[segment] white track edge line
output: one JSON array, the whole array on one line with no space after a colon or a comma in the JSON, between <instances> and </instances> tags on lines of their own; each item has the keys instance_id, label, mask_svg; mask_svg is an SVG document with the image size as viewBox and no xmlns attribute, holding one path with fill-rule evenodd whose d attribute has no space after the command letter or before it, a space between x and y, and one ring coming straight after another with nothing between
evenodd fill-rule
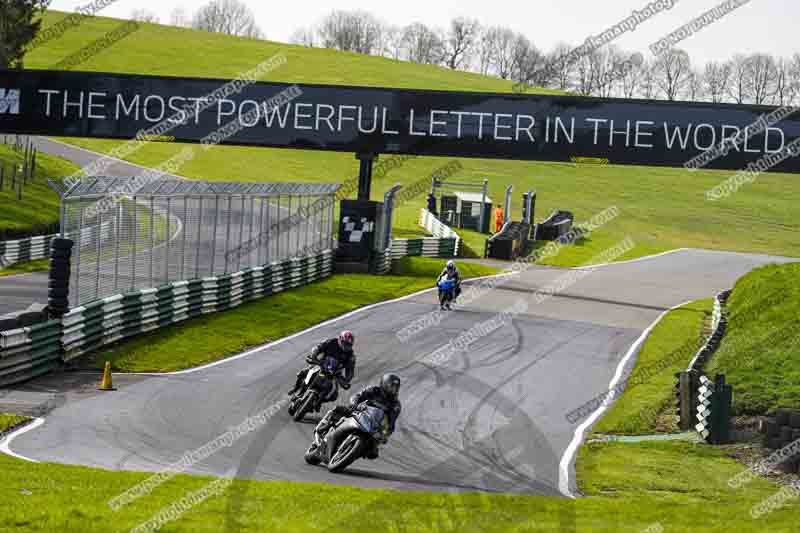
<instances>
[{"instance_id":1,"label":"white track edge line","mask_svg":"<svg viewBox=\"0 0 800 533\"><path fill-rule=\"evenodd\" d=\"M45 422L45 418L35 418L33 421L16 430L13 431L0 442L0 452L15 458L38 464L39 461L20 455L12 451L9 447L12 441L17 437L39 427Z\"/></svg>"},{"instance_id":2,"label":"white track edge line","mask_svg":"<svg viewBox=\"0 0 800 533\"><path fill-rule=\"evenodd\" d=\"M589 416L575 431L572 440L565 451L559 465L559 490L564 496L575 499L575 497L570 488L569 477L571 464L575 457L575 453L582 442L586 431L613 403L616 398L614 389L621 378L626 365L633 355L638 353L642 346L653 330L667 314L691 303L696 300L690 300L664 311L641 335L633 344L618 365L615 373L609 385L610 398L606 399L600 407Z\"/></svg>"}]
</instances>

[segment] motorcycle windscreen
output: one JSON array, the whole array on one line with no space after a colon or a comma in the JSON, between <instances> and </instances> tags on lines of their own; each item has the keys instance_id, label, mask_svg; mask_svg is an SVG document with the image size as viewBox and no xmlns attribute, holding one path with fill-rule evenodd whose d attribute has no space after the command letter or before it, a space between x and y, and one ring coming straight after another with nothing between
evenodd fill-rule
<instances>
[{"instance_id":1,"label":"motorcycle windscreen","mask_svg":"<svg viewBox=\"0 0 800 533\"><path fill-rule=\"evenodd\" d=\"M355 414L355 419L364 431L368 433L375 433L381 430L385 416L383 409L370 405L368 405Z\"/></svg>"}]
</instances>

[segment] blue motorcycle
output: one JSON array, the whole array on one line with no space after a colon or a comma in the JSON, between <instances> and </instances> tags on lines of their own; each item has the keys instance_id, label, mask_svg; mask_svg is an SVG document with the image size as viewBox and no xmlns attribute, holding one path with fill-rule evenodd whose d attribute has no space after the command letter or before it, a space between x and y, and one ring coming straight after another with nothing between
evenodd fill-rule
<instances>
[{"instance_id":1,"label":"blue motorcycle","mask_svg":"<svg viewBox=\"0 0 800 533\"><path fill-rule=\"evenodd\" d=\"M455 299L456 284L455 280L442 279L438 282L439 296L440 308L443 309L451 310L451 303L453 303Z\"/></svg>"}]
</instances>

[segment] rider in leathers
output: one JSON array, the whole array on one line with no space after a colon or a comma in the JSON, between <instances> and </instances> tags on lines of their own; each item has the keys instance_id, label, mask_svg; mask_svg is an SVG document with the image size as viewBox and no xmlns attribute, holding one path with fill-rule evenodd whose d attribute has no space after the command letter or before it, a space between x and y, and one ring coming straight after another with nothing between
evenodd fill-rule
<instances>
[{"instance_id":1,"label":"rider in leathers","mask_svg":"<svg viewBox=\"0 0 800 533\"><path fill-rule=\"evenodd\" d=\"M382 377L380 385L368 387L352 397L349 406L339 405L330 410L315 428L315 432L320 438L324 438L330 427L334 426L341 418L350 416L359 405L370 400L376 401L387 407L388 429L387 439L395 430L396 423L401 411L401 403L399 399L400 378L393 374L387 374ZM364 455L369 459L376 459L378 455L378 449L376 445Z\"/></svg>"},{"instance_id":2,"label":"rider in leathers","mask_svg":"<svg viewBox=\"0 0 800 533\"><path fill-rule=\"evenodd\" d=\"M316 346L307 360L315 364L319 364L328 357L334 357L339 363L344 370L343 380L340 384L345 389L349 389L352 380L354 376L356 361L356 357L353 350L354 340L354 336L352 332L348 331L343 331L337 338L333 338L323 342ZM302 370L297 375L296 382L293 389L288 392L288 396L292 396L301 390L303 382L313 366L309 366ZM327 401L335 401L338 395L335 391L332 398L328 398Z\"/></svg>"}]
</instances>

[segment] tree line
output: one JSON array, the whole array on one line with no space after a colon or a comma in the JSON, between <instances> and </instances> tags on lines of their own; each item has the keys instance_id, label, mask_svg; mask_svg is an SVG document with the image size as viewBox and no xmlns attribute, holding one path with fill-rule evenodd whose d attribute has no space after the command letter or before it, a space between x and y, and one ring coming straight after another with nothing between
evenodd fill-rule
<instances>
[{"instance_id":1,"label":"tree line","mask_svg":"<svg viewBox=\"0 0 800 533\"><path fill-rule=\"evenodd\" d=\"M502 26L484 26L474 19L460 17L452 19L447 28L433 28L417 22L404 27L387 24L365 11L334 10L314 26L298 29L291 37L291 43L311 47L321 47L442 66L456 70L470 71L507 80L594 96L783 105L800 104L800 52L784 58L761 53L733 55L728 61L693 62L688 52L676 48L642 61L629 61L635 52L624 50L612 43L569 61L563 61L576 46L563 42L544 52L523 34Z\"/></svg>"}]
</instances>

